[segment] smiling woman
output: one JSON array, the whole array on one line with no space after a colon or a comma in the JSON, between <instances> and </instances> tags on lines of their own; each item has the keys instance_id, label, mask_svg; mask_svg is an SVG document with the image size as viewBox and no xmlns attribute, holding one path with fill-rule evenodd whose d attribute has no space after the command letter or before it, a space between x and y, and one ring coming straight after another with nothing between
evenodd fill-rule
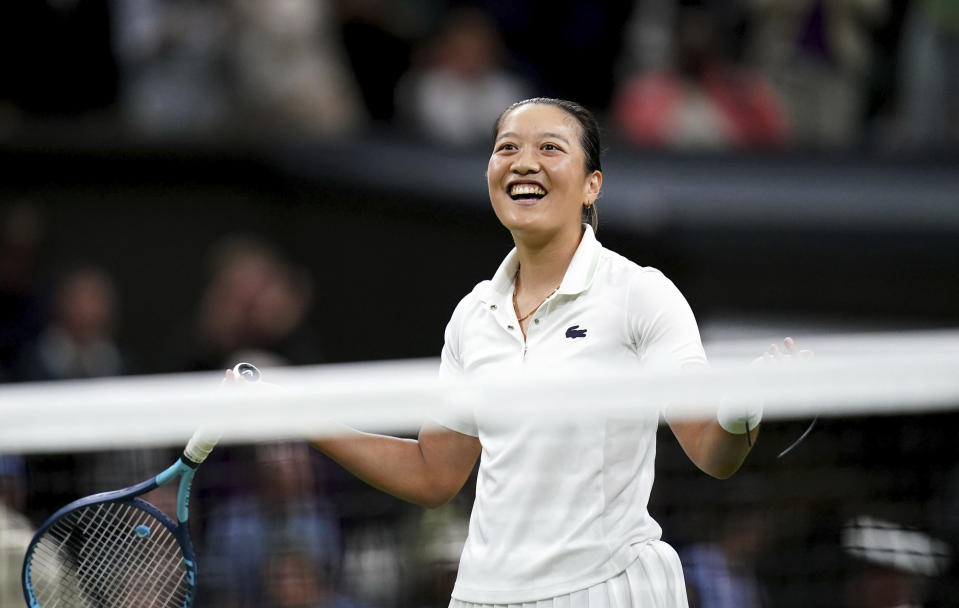
<instances>
[{"instance_id":1,"label":"smiling woman","mask_svg":"<svg viewBox=\"0 0 959 608\"><path fill-rule=\"evenodd\" d=\"M520 259L514 284L514 306L524 336L528 322L519 310L534 310L557 290L570 260L582 237L582 219L588 216L596 217L591 211L603 185L598 156L587 157L587 149L598 150L598 129L590 114L570 102L539 98L518 103L503 113L497 121L492 154L489 161L487 176L490 198L498 219L512 233Z\"/></svg>"},{"instance_id":2,"label":"smiling woman","mask_svg":"<svg viewBox=\"0 0 959 608\"><path fill-rule=\"evenodd\" d=\"M599 174L600 186L602 177L599 128L595 119L591 113L580 105L570 101L548 98L535 98L516 103L501 114L494 125L492 135L494 148L513 145L499 141L506 137L516 137L515 133L508 131L502 133L504 119L514 111L526 106L542 106L551 107L564 113L563 122L574 130L574 134L545 132L541 134L547 138L562 139L565 150L569 151L577 142L584 155L584 170L586 175ZM598 217L596 213L596 201L595 197L583 199L582 220L593 228L594 232L598 229ZM544 151L560 151L554 143L543 142ZM543 196L547 193L541 188L535 188L525 193ZM578 142L568 139L578 131ZM510 192L514 196L518 196L521 192ZM516 186L523 188L521 182ZM569 124L571 119L576 124Z\"/></svg>"},{"instance_id":3,"label":"smiling woman","mask_svg":"<svg viewBox=\"0 0 959 608\"><path fill-rule=\"evenodd\" d=\"M537 606L610 606L679 607L687 605L682 569L675 550L660 540L661 529L646 510L654 475L655 443L660 411L641 411L628 420L609 418L584 403L582 413L559 420L542 420L515 403L515 419L508 425L477 403L471 410L451 409L424 424L416 441L345 430L341 436L315 440L315 445L365 481L396 496L429 507L441 506L459 492L479 459L476 497L450 606L499 605L537 602ZM570 373L608 361L664 370L705 367L706 361L695 317L679 290L655 268L642 267L607 249L596 240L594 206L603 185L597 124L588 111L570 101L536 98L513 105L496 120L487 174L490 201L496 215L516 244L489 281L482 281L459 302L446 329L440 374L448 378L494 374L551 372ZM670 426L691 461L710 475L724 479L739 469L756 435L762 407L716 400L716 416L704 421L670 420ZM765 360L789 358L801 354L789 338L784 352L772 347Z\"/></svg>"}]
</instances>

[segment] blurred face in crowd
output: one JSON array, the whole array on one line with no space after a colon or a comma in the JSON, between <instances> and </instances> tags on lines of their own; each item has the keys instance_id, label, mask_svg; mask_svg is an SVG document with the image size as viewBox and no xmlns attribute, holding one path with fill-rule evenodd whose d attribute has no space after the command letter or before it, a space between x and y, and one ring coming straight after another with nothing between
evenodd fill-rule
<instances>
[{"instance_id":1,"label":"blurred face in crowd","mask_svg":"<svg viewBox=\"0 0 959 608\"><path fill-rule=\"evenodd\" d=\"M116 297L112 281L105 273L97 269L85 269L76 272L69 276L60 287L58 296L58 312L60 324L77 340L82 341L106 337L111 334L115 313Z\"/></svg>"},{"instance_id":2,"label":"blurred face in crowd","mask_svg":"<svg viewBox=\"0 0 959 608\"><path fill-rule=\"evenodd\" d=\"M495 212L501 223L517 236L529 237L550 236L564 230L580 230L584 202L594 202L602 185L602 174L598 171L587 172L585 152L582 146L582 128L576 119L561 108L552 105L531 103L517 107L504 116L500 122L487 172L489 194Z\"/></svg>"},{"instance_id":3,"label":"blurred face in crowd","mask_svg":"<svg viewBox=\"0 0 959 608\"><path fill-rule=\"evenodd\" d=\"M466 8L453 10L450 20L442 37L438 40L434 51L438 64L459 74L465 78L480 78L496 66L500 53L499 42L495 27L487 16L479 11Z\"/></svg>"},{"instance_id":4,"label":"blurred face in crowd","mask_svg":"<svg viewBox=\"0 0 959 608\"><path fill-rule=\"evenodd\" d=\"M270 556L263 574L267 589L267 596L272 599L270 605L279 608L313 608L326 604L327 589L320 570L311 561L307 555L299 553L282 553Z\"/></svg>"}]
</instances>

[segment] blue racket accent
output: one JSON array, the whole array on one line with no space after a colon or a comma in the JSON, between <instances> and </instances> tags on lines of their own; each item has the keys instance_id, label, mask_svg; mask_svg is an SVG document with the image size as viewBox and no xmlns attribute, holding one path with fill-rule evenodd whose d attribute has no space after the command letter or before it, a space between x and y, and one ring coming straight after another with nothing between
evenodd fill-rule
<instances>
[{"instance_id":1,"label":"blue racket accent","mask_svg":"<svg viewBox=\"0 0 959 608\"><path fill-rule=\"evenodd\" d=\"M179 460L155 478L155 482L158 486L162 486L180 476L179 488L177 498L177 519L182 524L188 522L189 512L189 502L191 485L195 472L195 466L182 460Z\"/></svg>"},{"instance_id":2,"label":"blue racket accent","mask_svg":"<svg viewBox=\"0 0 959 608\"><path fill-rule=\"evenodd\" d=\"M194 469L183 461L182 457L167 469L155 477L154 482L157 487L164 485L168 483L187 472L192 472Z\"/></svg>"},{"instance_id":3,"label":"blue racket accent","mask_svg":"<svg viewBox=\"0 0 959 608\"><path fill-rule=\"evenodd\" d=\"M188 523L189 513L189 503L191 487L195 471L194 469L188 468L180 479L180 483L178 492L177 507L177 518L181 525Z\"/></svg>"},{"instance_id":4,"label":"blue racket accent","mask_svg":"<svg viewBox=\"0 0 959 608\"><path fill-rule=\"evenodd\" d=\"M188 581L191 585L195 585L196 579L196 567L194 562L186 558L185 563L187 567L187 573Z\"/></svg>"}]
</instances>

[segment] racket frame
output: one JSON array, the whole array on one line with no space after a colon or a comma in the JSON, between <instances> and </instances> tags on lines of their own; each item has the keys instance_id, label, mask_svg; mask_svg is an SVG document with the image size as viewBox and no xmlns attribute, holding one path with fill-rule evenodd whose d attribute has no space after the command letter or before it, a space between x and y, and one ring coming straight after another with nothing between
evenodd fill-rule
<instances>
[{"instance_id":1,"label":"racket frame","mask_svg":"<svg viewBox=\"0 0 959 608\"><path fill-rule=\"evenodd\" d=\"M146 512L162 524L172 533L182 552L186 571L187 594L182 608L188 608L192 605L196 590L196 561L194 549L189 534L189 501L192 482L198 463L194 463L182 455L176 462L158 475L127 488L99 493L79 499L62 507L47 519L36 532L26 552L21 575L21 579L25 601L30 608L43 608L34 595L31 579L31 565L35 548L48 529L68 513L98 504L115 503L128 504ZM177 523L152 504L137 497L171 482L179 477L179 484L177 498Z\"/></svg>"}]
</instances>

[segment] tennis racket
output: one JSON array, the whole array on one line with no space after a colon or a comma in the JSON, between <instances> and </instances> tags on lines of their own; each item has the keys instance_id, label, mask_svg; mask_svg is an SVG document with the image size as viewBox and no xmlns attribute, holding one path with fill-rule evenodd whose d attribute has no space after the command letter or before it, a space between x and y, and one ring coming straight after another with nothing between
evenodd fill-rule
<instances>
[{"instance_id":1,"label":"tennis racket","mask_svg":"<svg viewBox=\"0 0 959 608\"><path fill-rule=\"evenodd\" d=\"M27 549L22 571L22 582L26 603L31 608L191 608L196 588L196 561L189 535L188 516L190 491L196 468L205 460L219 439L218 433L201 429L195 433L176 462L157 476L127 488L98 494L77 500L58 510L39 529ZM137 497L179 478L175 523L155 506ZM245 382L258 382L261 373L252 364L240 363L233 368L234 376Z\"/></svg>"}]
</instances>

